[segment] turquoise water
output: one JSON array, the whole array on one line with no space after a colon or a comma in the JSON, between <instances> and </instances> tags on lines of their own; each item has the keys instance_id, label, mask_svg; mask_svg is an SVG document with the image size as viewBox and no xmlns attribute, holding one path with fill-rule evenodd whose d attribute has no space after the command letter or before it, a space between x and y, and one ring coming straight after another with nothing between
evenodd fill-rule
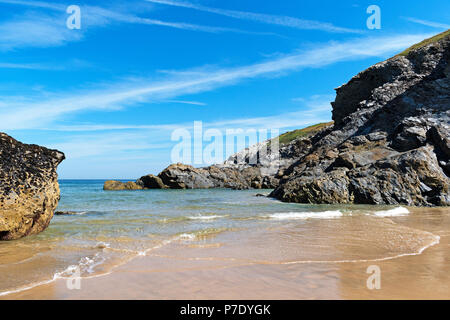
<instances>
[{"instance_id":1,"label":"turquoise water","mask_svg":"<svg viewBox=\"0 0 450 320\"><path fill-rule=\"evenodd\" d=\"M164 247L166 251L173 244L215 244L221 249L194 251L200 255L222 255L228 259L241 259L279 263L290 263L294 261L360 259L369 257L380 258L423 247L429 239L422 235L415 248L404 246L402 242L415 235L406 233L396 236L399 232L390 224L386 225L382 234L378 232L374 243L364 230L377 230L372 221L377 217L403 216L409 214L406 208L358 206L343 206L288 204L266 197L256 197L258 193L269 194L268 190L248 190L240 191L224 189L198 190L165 190L103 191L103 180L61 180L60 184L61 198L57 211L71 211L70 215L55 216L47 229L40 234L15 241L0 243L0 295L13 291L18 291L59 278L72 276L77 266L82 277L111 272L114 268L140 256L152 254ZM184 249L176 251L183 257L188 255ZM363 250L354 250L357 242ZM343 237L349 233L352 237Z\"/></svg>"}]
</instances>

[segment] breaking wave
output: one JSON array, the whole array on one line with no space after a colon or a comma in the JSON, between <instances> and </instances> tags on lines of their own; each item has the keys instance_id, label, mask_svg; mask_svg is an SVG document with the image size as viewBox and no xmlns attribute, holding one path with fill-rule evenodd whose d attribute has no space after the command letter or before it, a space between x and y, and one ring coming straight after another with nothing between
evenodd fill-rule
<instances>
[{"instance_id":1,"label":"breaking wave","mask_svg":"<svg viewBox=\"0 0 450 320\"><path fill-rule=\"evenodd\" d=\"M271 219L278 220L293 220L316 219L332 219L342 217L342 213L339 211L325 211L321 212L297 212L275 213L268 216L267 217Z\"/></svg>"},{"instance_id":2,"label":"breaking wave","mask_svg":"<svg viewBox=\"0 0 450 320\"><path fill-rule=\"evenodd\" d=\"M403 207L399 207L392 209L388 210L380 211L375 212L374 214L379 217L387 217L404 216L409 214L410 213L408 209Z\"/></svg>"}]
</instances>

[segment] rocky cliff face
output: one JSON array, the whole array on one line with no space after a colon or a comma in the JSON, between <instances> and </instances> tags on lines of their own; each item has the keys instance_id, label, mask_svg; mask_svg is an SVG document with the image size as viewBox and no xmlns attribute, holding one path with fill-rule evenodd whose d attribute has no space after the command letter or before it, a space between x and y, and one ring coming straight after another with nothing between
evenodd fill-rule
<instances>
[{"instance_id":1,"label":"rocky cliff face","mask_svg":"<svg viewBox=\"0 0 450 320\"><path fill-rule=\"evenodd\" d=\"M27 145L19 142L4 133L0 133L0 240L11 240L38 233L44 230L49 224L60 197L56 169L60 162L65 159L64 154L55 150L51 150L35 145Z\"/></svg>"},{"instance_id":2,"label":"rocky cliff face","mask_svg":"<svg viewBox=\"0 0 450 320\"><path fill-rule=\"evenodd\" d=\"M439 40L411 50L406 56L400 55L375 65L357 75L346 84L337 89L337 96L333 106L334 128L321 136L309 152L290 167L272 196L287 202L318 203L402 204L424 206L438 205L443 206L450 205L449 183L450 167L450 36L448 30L446 35Z\"/></svg>"}]
</instances>

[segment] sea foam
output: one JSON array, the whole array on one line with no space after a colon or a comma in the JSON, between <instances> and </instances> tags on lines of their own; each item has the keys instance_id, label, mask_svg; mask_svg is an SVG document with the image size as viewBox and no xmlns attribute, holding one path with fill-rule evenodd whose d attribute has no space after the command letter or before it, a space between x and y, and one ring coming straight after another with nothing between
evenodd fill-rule
<instances>
[{"instance_id":1,"label":"sea foam","mask_svg":"<svg viewBox=\"0 0 450 320\"><path fill-rule=\"evenodd\" d=\"M275 213L268 216L270 219L281 220L293 220L316 219L332 219L342 217L342 213L339 211L324 211L322 212L297 212Z\"/></svg>"},{"instance_id":2,"label":"sea foam","mask_svg":"<svg viewBox=\"0 0 450 320\"><path fill-rule=\"evenodd\" d=\"M379 217L387 217L404 216L409 214L410 213L408 209L403 207L399 207L392 209L388 210L380 211L375 212L375 215Z\"/></svg>"},{"instance_id":3,"label":"sea foam","mask_svg":"<svg viewBox=\"0 0 450 320\"><path fill-rule=\"evenodd\" d=\"M208 216L190 216L189 219L194 220L210 220L218 218L222 218L222 216L214 215L210 215Z\"/></svg>"}]
</instances>

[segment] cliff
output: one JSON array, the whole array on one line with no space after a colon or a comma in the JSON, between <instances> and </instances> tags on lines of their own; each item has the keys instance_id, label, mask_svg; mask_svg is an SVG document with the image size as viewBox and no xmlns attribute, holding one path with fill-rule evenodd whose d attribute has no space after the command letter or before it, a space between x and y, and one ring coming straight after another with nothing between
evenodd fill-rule
<instances>
[{"instance_id":1,"label":"cliff","mask_svg":"<svg viewBox=\"0 0 450 320\"><path fill-rule=\"evenodd\" d=\"M271 195L281 200L289 202L312 203L398 204L424 206L450 206L449 182L450 168L450 67L449 63L450 49L450 32L448 31L407 50L403 53L373 66L357 75L346 84L336 89L337 95L332 105L335 124L332 130L322 136L312 149L289 168L285 177Z\"/></svg>"},{"instance_id":2,"label":"cliff","mask_svg":"<svg viewBox=\"0 0 450 320\"><path fill-rule=\"evenodd\" d=\"M36 234L44 230L49 224L59 200L60 196L56 170L59 163L65 159L64 154L55 150L51 150L35 145L24 144L3 133L0 133L0 240L14 240L29 235Z\"/></svg>"}]
</instances>

